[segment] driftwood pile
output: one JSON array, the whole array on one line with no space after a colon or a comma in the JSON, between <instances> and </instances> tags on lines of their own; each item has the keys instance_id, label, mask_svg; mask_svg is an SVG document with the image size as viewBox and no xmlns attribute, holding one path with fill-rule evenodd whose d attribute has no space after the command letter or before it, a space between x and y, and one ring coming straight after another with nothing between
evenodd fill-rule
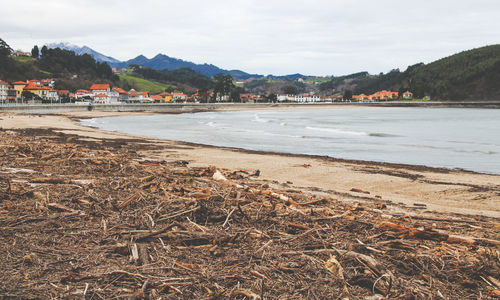
<instances>
[{"instance_id":1,"label":"driftwood pile","mask_svg":"<svg viewBox=\"0 0 500 300\"><path fill-rule=\"evenodd\" d=\"M347 202L288 188L284 185L260 180L256 171L219 170L215 167L191 168L187 162L148 161L135 152L148 146L142 141L87 141L47 130L27 131L0 131L0 296L23 298L74 298L103 299L119 297L163 299L493 299L500 296L499 221L491 218L441 215L412 216L391 213L382 200L362 203Z\"/></svg>"}]
</instances>

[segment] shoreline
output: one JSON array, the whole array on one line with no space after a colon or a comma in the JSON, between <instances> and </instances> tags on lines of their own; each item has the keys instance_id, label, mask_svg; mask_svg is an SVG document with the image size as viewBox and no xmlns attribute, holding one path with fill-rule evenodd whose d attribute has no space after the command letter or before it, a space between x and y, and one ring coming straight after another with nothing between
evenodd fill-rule
<instances>
[{"instance_id":1,"label":"shoreline","mask_svg":"<svg viewBox=\"0 0 500 300\"><path fill-rule=\"evenodd\" d=\"M500 188L494 183L499 181L500 176L469 171L424 166L342 159L323 156L315 156L298 154L278 153L197 144L136 136L114 132L110 132L84 126L77 123L81 119L98 117L132 115L149 115L155 112L113 112L81 111L55 114L0 114L0 127L4 129L50 129L56 132L70 136L78 136L89 141L106 139L125 140L137 140L156 146L160 149L139 151L146 159L173 161L189 161L189 165L195 167L206 167L211 165L230 170L259 170L262 178L286 184L292 188L302 189L320 193L329 193L347 201L375 201L382 200L420 212L424 210L415 208L415 204L425 204L425 208L430 211L458 214L479 215L500 218L499 200ZM360 194L351 190L358 189L370 192L370 194Z\"/></svg>"},{"instance_id":2,"label":"shoreline","mask_svg":"<svg viewBox=\"0 0 500 300\"><path fill-rule=\"evenodd\" d=\"M500 109L500 100L494 101L392 101L361 103L355 102L325 102L303 103L164 103L142 104L138 103L110 104L96 104L92 105L92 110L106 112L136 112L179 113L200 111L235 110L246 110L277 109L275 108L290 109L341 108L386 107L411 107L434 108L473 108ZM30 104L16 105L0 105L0 112L19 112L17 113L36 111L32 113L37 113L54 111L65 112L86 110L88 105L66 104Z\"/></svg>"}]
</instances>

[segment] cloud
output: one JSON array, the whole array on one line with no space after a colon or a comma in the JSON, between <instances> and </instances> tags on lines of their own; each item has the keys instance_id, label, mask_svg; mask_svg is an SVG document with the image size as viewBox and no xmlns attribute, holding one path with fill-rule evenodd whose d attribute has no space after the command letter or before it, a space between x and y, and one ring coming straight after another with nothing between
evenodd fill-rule
<instances>
[{"instance_id":1,"label":"cloud","mask_svg":"<svg viewBox=\"0 0 500 300\"><path fill-rule=\"evenodd\" d=\"M28 50L35 44L66 41L80 45L87 45L105 54L124 60L129 59L141 54L151 57L159 53L200 63L208 62L227 69L242 69L248 72L268 74L302 73L320 75L340 75L365 70L373 73L386 72L393 68L405 69L409 65L422 61L428 62L463 50L499 42L496 20L500 5L499 1L475 0L452 1L442 0L413 2L390 0L369 1L365 0L324 0L298 1L266 0L203 1L195 0L172 1L144 0L140 1L90 0L77 0L73 1L53 0L40 1L24 0L22 9L14 2L4 3L0 20L1 37L14 47Z\"/></svg>"}]
</instances>

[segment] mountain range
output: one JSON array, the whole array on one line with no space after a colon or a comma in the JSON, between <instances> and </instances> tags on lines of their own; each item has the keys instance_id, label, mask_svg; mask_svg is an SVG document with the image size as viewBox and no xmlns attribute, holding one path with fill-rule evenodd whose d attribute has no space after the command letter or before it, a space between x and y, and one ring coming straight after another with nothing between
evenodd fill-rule
<instances>
[{"instance_id":1,"label":"mountain range","mask_svg":"<svg viewBox=\"0 0 500 300\"><path fill-rule=\"evenodd\" d=\"M164 54L159 54L154 57L149 59L143 55L140 55L132 59L125 61L121 61L109 56L107 56L94 50L87 46L82 46L82 47L68 43L53 43L46 45L49 48L60 48L66 50L73 51L78 55L88 54L94 57L95 60L99 62L105 62L112 67L119 68L125 68L131 65L140 65L159 70L165 70L163 69L174 70L184 68L188 68L205 75L211 77L219 73L231 75L233 78L243 80L251 78L260 78L265 76L257 74L250 74L240 70L224 70L212 64L198 64L180 59L171 57Z\"/></svg>"}]
</instances>

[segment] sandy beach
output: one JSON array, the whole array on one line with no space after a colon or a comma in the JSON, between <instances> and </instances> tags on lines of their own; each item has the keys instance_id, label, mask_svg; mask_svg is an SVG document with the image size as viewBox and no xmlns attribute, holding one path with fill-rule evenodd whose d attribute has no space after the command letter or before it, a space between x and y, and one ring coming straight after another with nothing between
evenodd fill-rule
<instances>
[{"instance_id":1,"label":"sandy beach","mask_svg":"<svg viewBox=\"0 0 500 300\"><path fill-rule=\"evenodd\" d=\"M142 155L149 159L172 161L182 160L189 161L190 166L199 167L213 166L233 170L259 170L262 178L288 184L292 188L302 189L317 193L325 193L346 201L377 201L381 199L393 204L392 209L410 209L420 213L427 211L500 217L500 176L416 166L357 161L340 160L330 158L268 153L199 145L133 136L99 130L82 126L78 123L78 119L111 116L153 114L149 112L113 112L79 111L56 114L26 114L4 113L0 115L0 127L4 129L49 128L68 135L76 135L86 139L141 139L158 147L154 150L141 151ZM368 193L352 192L357 189ZM344 109L353 107L344 106L336 109ZM260 109L273 109L272 106ZM295 109L288 107L284 109Z\"/></svg>"}]
</instances>

